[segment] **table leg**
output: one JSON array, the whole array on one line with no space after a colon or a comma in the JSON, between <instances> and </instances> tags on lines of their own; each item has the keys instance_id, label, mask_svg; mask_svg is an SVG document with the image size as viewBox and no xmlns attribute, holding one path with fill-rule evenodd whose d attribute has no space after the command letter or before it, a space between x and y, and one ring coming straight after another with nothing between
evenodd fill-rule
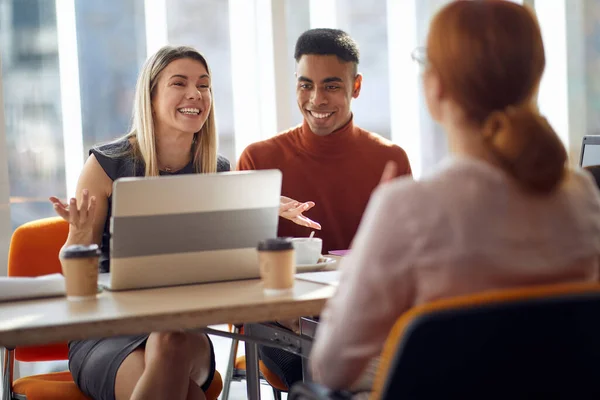
<instances>
[{"instance_id":1,"label":"table leg","mask_svg":"<svg viewBox=\"0 0 600 400\"><path fill-rule=\"evenodd\" d=\"M312 318L306 317L301 317L299 322L300 324L300 332L301 336L305 337L312 341L314 339L317 327L318 327L318 322ZM307 352L307 357L302 357L303 382L312 382L312 377L310 371L310 365L308 356L309 354L309 349Z\"/></svg>"},{"instance_id":2,"label":"table leg","mask_svg":"<svg viewBox=\"0 0 600 400\"><path fill-rule=\"evenodd\" d=\"M258 351L258 344L245 341L246 370L247 396L248 400L260 400L260 387L259 374Z\"/></svg>"},{"instance_id":3,"label":"table leg","mask_svg":"<svg viewBox=\"0 0 600 400\"><path fill-rule=\"evenodd\" d=\"M229 394L233 376L235 368L235 362L237 357L237 353L239 341L240 340L236 338L232 338L231 343L230 356L227 368L225 377L223 383L223 389L221 399L224 400L229 400ZM239 334L239 328L234 325L233 328L233 334Z\"/></svg>"},{"instance_id":4,"label":"table leg","mask_svg":"<svg viewBox=\"0 0 600 400\"><path fill-rule=\"evenodd\" d=\"M258 344L282 349L297 355L303 356L303 379L310 382L311 378L308 367L308 359L312 345L312 336L306 324L301 336L289 330L267 323L250 323L244 325L244 335L216 330L209 328L203 328L199 330L201 332L243 341L245 341L247 398L250 400L260 400L260 373L258 363ZM311 326L316 323L311 322ZM223 392L226 393L225 387Z\"/></svg>"},{"instance_id":5,"label":"table leg","mask_svg":"<svg viewBox=\"0 0 600 400\"><path fill-rule=\"evenodd\" d=\"M302 357L301 359L302 363L303 381L306 382L310 382L312 381L312 377L310 372L309 359Z\"/></svg>"},{"instance_id":6,"label":"table leg","mask_svg":"<svg viewBox=\"0 0 600 400\"><path fill-rule=\"evenodd\" d=\"M9 351L4 347L0 347L0 358L1 362L0 364L2 380L2 400L11 400L11 370L10 366L11 362L11 355Z\"/></svg>"}]
</instances>

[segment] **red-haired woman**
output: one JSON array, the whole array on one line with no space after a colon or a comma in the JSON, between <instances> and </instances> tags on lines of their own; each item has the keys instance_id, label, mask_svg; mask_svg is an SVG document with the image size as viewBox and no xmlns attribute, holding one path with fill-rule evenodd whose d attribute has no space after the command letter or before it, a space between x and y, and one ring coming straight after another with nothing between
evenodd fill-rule
<instances>
[{"instance_id":1,"label":"red-haired woman","mask_svg":"<svg viewBox=\"0 0 600 400\"><path fill-rule=\"evenodd\" d=\"M399 178L382 185L373 195L355 239L351 255L343 261L341 282L337 293L324 310L311 357L314 379L335 389L351 387L372 357L377 357L395 320L410 307L435 299L494 289L559 282L598 280L600 247L600 202L597 188L588 173L566 168L566 151L552 128L536 109L536 96L545 65L545 56L539 25L529 8L504 0L453 1L437 14L431 24L424 56L419 61L424 65L423 84L429 114L444 128L452 155L432 173L417 181Z\"/></svg>"}]
</instances>

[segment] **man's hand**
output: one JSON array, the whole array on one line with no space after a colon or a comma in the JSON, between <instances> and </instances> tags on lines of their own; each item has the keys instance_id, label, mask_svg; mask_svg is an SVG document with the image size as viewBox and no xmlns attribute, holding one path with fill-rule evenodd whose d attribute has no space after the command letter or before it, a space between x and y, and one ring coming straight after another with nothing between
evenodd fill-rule
<instances>
[{"instance_id":1,"label":"man's hand","mask_svg":"<svg viewBox=\"0 0 600 400\"><path fill-rule=\"evenodd\" d=\"M299 225L319 230L321 229L321 225L303 215L303 212L307 211L316 205L312 201L301 203L288 197L282 196L281 195L280 200L279 216L289 220Z\"/></svg>"},{"instance_id":2,"label":"man's hand","mask_svg":"<svg viewBox=\"0 0 600 400\"><path fill-rule=\"evenodd\" d=\"M398 166L396 162L390 160L390 161L387 162L385 166L380 180L380 184L384 184L392 180L397 177L398 170Z\"/></svg>"}]
</instances>

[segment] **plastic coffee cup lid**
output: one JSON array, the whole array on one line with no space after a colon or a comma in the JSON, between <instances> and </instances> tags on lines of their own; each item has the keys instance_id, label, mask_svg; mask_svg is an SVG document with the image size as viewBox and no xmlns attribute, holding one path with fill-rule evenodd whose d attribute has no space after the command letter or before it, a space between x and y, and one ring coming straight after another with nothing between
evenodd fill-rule
<instances>
[{"instance_id":1,"label":"plastic coffee cup lid","mask_svg":"<svg viewBox=\"0 0 600 400\"><path fill-rule=\"evenodd\" d=\"M275 251L290 250L294 248L292 243L289 239L285 238L273 238L271 239L267 239L259 242L258 247L258 251Z\"/></svg>"},{"instance_id":2,"label":"plastic coffee cup lid","mask_svg":"<svg viewBox=\"0 0 600 400\"><path fill-rule=\"evenodd\" d=\"M97 244L87 245L76 245L78 244L68 246L62 249L60 253L60 258L66 259L73 258L78 258L95 257L100 255L100 251Z\"/></svg>"}]
</instances>

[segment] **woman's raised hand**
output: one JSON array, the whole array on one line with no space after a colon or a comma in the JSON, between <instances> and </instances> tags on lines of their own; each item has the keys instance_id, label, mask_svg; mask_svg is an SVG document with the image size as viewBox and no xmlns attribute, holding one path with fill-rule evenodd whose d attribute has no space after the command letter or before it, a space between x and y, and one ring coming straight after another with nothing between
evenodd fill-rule
<instances>
[{"instance_id":1,"label":"woman's raised hand","mask_svg":"<svg viewBox=\"0 0 600 400\"><path fill-rule=\"evenodd\" d=\"M89 196L89 191L85 188L82 192L82 201L78 208L77 201L75 198L71 198L68 204L64 203L56 197L50 197L49 199L52 203L57 214L70 223L70 229L82 233L91 233L93 229L93 225L96 205L96 196Z\"/></svg>"}]
</instances>

